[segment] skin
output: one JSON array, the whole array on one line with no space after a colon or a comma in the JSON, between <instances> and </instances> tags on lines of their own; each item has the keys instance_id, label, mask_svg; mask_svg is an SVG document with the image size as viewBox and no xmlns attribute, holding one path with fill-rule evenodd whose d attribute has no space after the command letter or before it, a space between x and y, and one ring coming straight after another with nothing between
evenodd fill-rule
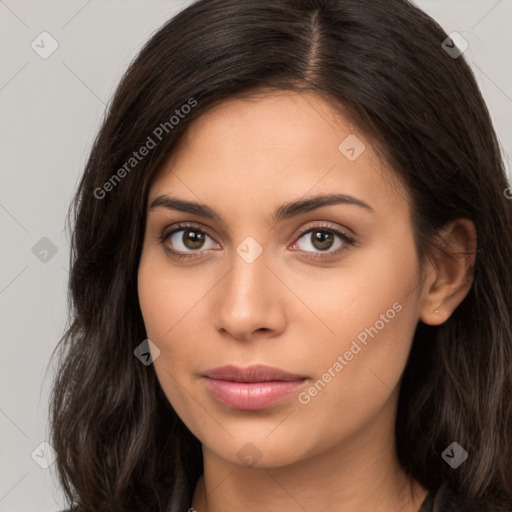
<instances>
[{"instance_id":1,"label":"skin","mask_svg":"<svg viewBox=\"0 0 512 512\"><path fill-rule=\"evenodd\" d=\"M149 209L138 278L140 304L149 339L161 350L153 365L163 390L180 418L203 445L204 473L197 483L192 505L198 512L253 511L417 512L427 493L417 482L410 481L397 462L393 435L400 382L418 320L434 326L445 321L469 291L474 255L453 259L439 253L420 274L407 192L378 158L366 136L321 98L312 93L276 92L250 100L232 99L205 113L190 127L182 144L150 188L148 205L161 194L203 203L218 211L226 223L163 207ZM257 362L309 377L301 390L308 390L350 347L357 335L377 322L397 301L403 307L307 404L300 403L295 393L268 409L253 411L233 409L218 403L208 392L200 375L206 370L229 364L245 367ZM348 204L328 205L275 223L270 216L276 207L288 202L333 192L348 194L368 203L374 211ZM358 243L340 254L314 260L311 255L332 253L345 242L332 233L332 247L314 244L306 230L326 223L352 236ZM462 218L449 224L442 234L455 251L473 251L476 234L472 222ZM183 239L184 230L162 244L159 237L179 222L194 222L207 235L202 246ZM337 147L351 133L364 142L366 149L352 162ZM235 249L250 235L264 252L249 264ZM256 448L251 466L237 456L249 442ZM188 260L174 259L164 247L196 254Z\"/></svg>"}]
</instances>

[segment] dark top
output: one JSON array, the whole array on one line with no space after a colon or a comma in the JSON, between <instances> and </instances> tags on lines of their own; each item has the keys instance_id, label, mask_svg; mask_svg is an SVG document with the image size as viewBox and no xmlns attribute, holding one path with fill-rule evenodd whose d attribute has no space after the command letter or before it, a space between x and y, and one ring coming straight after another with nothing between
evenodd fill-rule
<instances>
[{"instance_id":1,"label":"dark top","mask_svg":"<svg viewBox=\"0 0 512 512\"><path fill-rule=\"evenodd\" d=\"M459 500L456 494L450 491L446 486L442 485L435 494L429 493L422 504L418 512L459 512ZM69 508L61 512L71 512Z\"/></svg>"},{"instance_id":2,"label":"dark top","mask_svg":"<svg viewBox=\"0 0 512 512\"><path fill-rule=\"evenodd\" d=\"M418 512L458 512L460 509L460 501L457 495L448 489L446 485L442 485L435 494L429 493L423 503Z\"/></svg>"}]
</instances>

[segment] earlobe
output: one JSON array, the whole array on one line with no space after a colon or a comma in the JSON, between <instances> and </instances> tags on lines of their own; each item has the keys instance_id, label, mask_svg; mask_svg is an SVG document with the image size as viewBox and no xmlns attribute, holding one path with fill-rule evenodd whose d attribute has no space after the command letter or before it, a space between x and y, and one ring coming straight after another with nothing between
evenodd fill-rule
<instances>
[{"instance_id":1,"label":"earlobe","mask_svg":"<svg viewBox=\"0 0 512 512\"><path fill-rule=\"evenodd\" d=\"M439 325L445 322L464 299L469 291L473 281L473 273L476 254L476 245L477 235L473 222L464 218L451 221L440 233L443 249L436 249L435 266L432 279L426 281L423 291L423 298L420 311L420 320L427 325Z\"/></svg>"}]
</instances>

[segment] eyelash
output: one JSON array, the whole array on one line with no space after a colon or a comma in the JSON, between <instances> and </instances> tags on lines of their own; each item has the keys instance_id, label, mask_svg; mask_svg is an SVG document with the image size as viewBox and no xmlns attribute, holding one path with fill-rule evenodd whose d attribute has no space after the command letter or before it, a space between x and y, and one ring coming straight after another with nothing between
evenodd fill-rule
<instances>
[{"instance_id":1,"label":"eyelash","mask_svg":"<svg viewBox=\"0 0 512 512\"><path fill-rule=\"evenodd\" d=\"M333 233L339 237L344 242L342 246L333 251L322 251L306 257L313 259L323 259L335 256L350 250L358 243L342 231L332 226L323 223L322 225L310 227L299 234L297 241L307 234L316 231L325 231ZM197 225L188 223L179 223L170 231L163 231L162 235L158 236L158 241L163 245L171 236L180 231L189 229L205 235L211 237ZM175 258L182 259L196 258L199 251L192 251L185 253L181 253L173 250L166 246L166 250Z\"/></svg>"}]
</instances>

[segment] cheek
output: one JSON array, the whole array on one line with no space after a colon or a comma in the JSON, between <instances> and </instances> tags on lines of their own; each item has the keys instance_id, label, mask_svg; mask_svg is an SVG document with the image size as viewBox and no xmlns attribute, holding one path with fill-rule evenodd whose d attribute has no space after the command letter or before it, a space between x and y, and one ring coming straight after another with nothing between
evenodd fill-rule
<instances>
[{"instance_id":1,"label":"cheek","mask_svg":"<svg viewBox=\"0 0 512 512\"><path fill-rule=\"evenodd\" d=\"M414 247L411 240L401 241L397 238L396 243L369 250L359 257L356 264L339 279L330 283L325 293L318 295L317 310L327 312L323 318L333 334L325 338L326 344L320 344L308 356L315 369L316 384L308 390L303 402L310 400L319 409L328 407L329 403L335 403L344 408L349 407L360 415L379 405L398 384L407 360L418 319L418 302L420 290L417 284L419 268Z\"/></svg>"},{"instance_id":2,"label":"cheek","mask_svg":"<svg viewBox=\"0 0 512 512\"><path fill-rule=\"evenodd\" d=\"M181 383L186 372L194 371L204 343L204 312L203 301L211 285L208 280L190 276L190 272L183 271L170 265L165 256L160 255L159 248L151 248L143 252L138 273L138 289L139 301L147 336L160 349L160 354L153 364L165 392L174 387L173 378L177 378Z\"/></svg>"},{"instance_id":3,"label":"cheek","mask_svg":"<svg viewBox=\"0 0 512 512\"><path fill-rule=\"evenodd\" d=\"M190 279L190 272L182 270L170 264L164 252L160 247L156 248L151 247L144 250L142 255L138 273L138 293L140 306L148 336L156 343L167 344L173 337L180 324L190 322L190 318L194 315L194 306L200 302L201 298L205 296L208 284L201 279Z\"/></svg>"},{"instance_id":4,"label":"cheek","mask_svg":"<svg viewBox=\"0 0 512 512\"><path fill-rule=\"evenodd\" d=\"M156 250L144 249L142 255L138 273L138 290L139 302L148 338L159 347L160 355L153 361L153 366L162 390L175 409L181 412L180 417L187 410L190 404L185 398L182 388L185 383L183 377L180 373L189 367L190 361L194 360L193 344L189 342L185 344L177 336L187 312L191 309L188 288L180 288L180 278L161 257Z\"/></svg>"},{"instance_id":5,"label":"cheek","mask_svg":"<svg viewBox=\"0 0 512 512\"><path fill-rule=\"evenodd\" d=\"M307 295L309 302L320 315L336 337L342 340L349 340L377 323L378 331L403 330L408 323L403 324L404 312L396 313L399 306L393 305L399 303L406 310L414 315L414 305L418 300L420 290L418 284L419 267L412 238L400 237L400 230L395 230L381 235L375 242L350 256L350 264L337 270L330 269L332 278L325 280L316 293L309 289Z\"/></svg>"},{"instance_id":6,"label":"cheek","mask_svg":"<svg viewBox=\"0 0 512 512\"><path fill-rule=\"evenodd\" d=\"M172 318L169 316L173 310L172 305L172 293L165 293L166 283L159 265L144 251L138 273L138 290L139 302L145 325L147 334L150 339L155 342L159 341L163 337L163 333L172 326Z\"/></svg>"}]
</instances>

